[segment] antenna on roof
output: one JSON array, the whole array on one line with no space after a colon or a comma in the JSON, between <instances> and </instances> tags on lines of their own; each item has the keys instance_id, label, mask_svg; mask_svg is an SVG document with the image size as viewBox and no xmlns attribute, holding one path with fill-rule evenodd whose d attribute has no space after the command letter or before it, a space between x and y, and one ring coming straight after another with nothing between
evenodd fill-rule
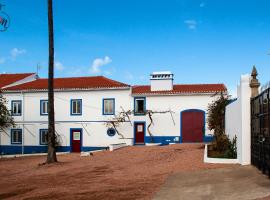
<instances>
[{"instance_id":1,"label":"antenna on roof","mask_svg":"<svg viewBox=\"0 0 270 200\"><path fill-rule=\"evenodd\" d=\"M40 63L38 61L36 68L36 73L38 76L39 71L41 68Z\"/></svg>"}]
</instances>

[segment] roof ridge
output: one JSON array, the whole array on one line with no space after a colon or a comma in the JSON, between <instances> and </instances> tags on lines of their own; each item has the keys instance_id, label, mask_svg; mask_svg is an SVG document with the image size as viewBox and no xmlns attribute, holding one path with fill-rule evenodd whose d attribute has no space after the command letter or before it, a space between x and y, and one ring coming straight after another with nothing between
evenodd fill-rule
<instances>
[{"instance_id":1,"label":"roof ridge","mask_svg":"<svg viewBox=\"0 0 270 200\"><path fill-rule=\"evenodd\" d=\"M74 76L72 77L55 77L55 79L63 79L76 78L93 78L104 77L102 76L76 76L78 77Z\"/></svg>"},{"instance_id":2,"label":"roof ridge","mask_svg":"<svg viewBox=\"0 0 270 200\"><path fill-rule=\"evenodd\" d=\"M0 73L0 75L20 75L33 74L37 74L34 72L28 72L30 73L26 72L28 73Z\"/></svg>"},{"instance_id":3,"label":"roof ridge","mask_svg":"<svg viewBox=\"0 0 270 200\"><path fill-rule=\"evenodd\" d=\"M55 89L86 89L97 88L95 89L102 88L123 88L130 87L129 85L113 80L103 76L88 76L86 77L70 77L56 78L54 79L55 85ZM5 88L5 90L22 90L43 89L47 89L47 82L48 78L39 78L30 82L24 83L18 85Z\"/></svg>"},{"instance_id":4,"label":"roof ridge","mask_svg":"<svg viewBox=\"0 0 270 200\"><path fill-rule=\"evenodd\" d=\"M113 83L119 84L123 84L129 86L128 84L114 80L107 77L100 75L102 76L86 76L72 77L58 77L53 79L68 79L79 78L77 79L82 78L102 78L107 80ZM49 79L47 78L38 78L41 79Z\"/></svg>"},{"instance_id":5,"label":"roof ridge","mask_svg":"<svg viewBox=\"0 0 270 200\"><path fill-rule=\"evenodd\" d=\"M93 78L104 77L102 76L77 76L79 77L74 76L72 77L54 77L54 79L63 79L76 78ZM45 77L41 78L38 79L49 79L47 78L43 78Z\"/></svg>"},{"instance_id":6,"label":"roof ridge","mask_svg":"<svg viewBox=\"0 0 270 200\"><path fill-rule=\"evenodd\" d=\"M150 84L148 85L133 85L133 87L135 87L146 86L150 86Z\"/></svg>"},{"instance_id":7,"label":"roof ridge","mask_svg":"<svg viewBox=\"0 0 270 200\"><path fill-rule=\"evenodd\" d=\"M100 76L112 82L120 84L124 84L128 86L130 86L128 84L114 80L104 76Z\"/></svg>"},{"instance_id":8,"label":"roof ridge","mask_svg":"<svg viewBox=\"0 0 270 200\"><path fill-rule=\"evenodd\" d=\"M225 84L223 83L206 83L198 84L194 83L196 84L173 84L173 86L178 86L176 85L185 86L191 86L206 85L224 85L225 87ZM138 87L151 86L150 84L148 85L134 85L131 87Z\"/></svg>"}]
</instances>

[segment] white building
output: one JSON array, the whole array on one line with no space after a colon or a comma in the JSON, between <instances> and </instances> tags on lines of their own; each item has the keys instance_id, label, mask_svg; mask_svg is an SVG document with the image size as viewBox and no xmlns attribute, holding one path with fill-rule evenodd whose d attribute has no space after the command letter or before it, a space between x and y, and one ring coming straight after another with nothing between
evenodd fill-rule
<instances>
[{"instance_id":1,"label":"white building","mask_svg":"<svg viewBox=\"0 0 270 200\"><path fill-rule=\"evenodd\" d=\"M214 94L227 91L226 87L222 84L173 85L173 74L169 72L159 72L151 74L150 85L132 86L109 79L102 76L69 78L56 78L54 83L55 87L55 109L56 131L59 137L59 144L58 151L69 151L73 152L94 150L106 148L111 144L125 143L129 145L150 143L151 142L163 144L189 142L209 142L213 137L206 124L206 115L208 104L214 100ZM7 107L10 109L16 123L16 127L5 130L0 130L0 154L6 154L47 152L46 140L47 128L47 79L40 78L34 74L1 74L0 79L0 87L4 96L8 101ZM124 111L131 111L127 121L121 122L116 131L108 126L108 122L115 121L115 116ZM148 113L152 113L152 124Z\"/></svg>"}]
</instances>

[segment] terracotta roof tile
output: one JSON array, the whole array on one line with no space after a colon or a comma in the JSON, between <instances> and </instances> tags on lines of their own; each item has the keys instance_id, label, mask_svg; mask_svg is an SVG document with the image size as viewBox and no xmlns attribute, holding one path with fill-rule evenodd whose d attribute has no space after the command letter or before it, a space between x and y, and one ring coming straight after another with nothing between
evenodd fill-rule
<instances>
[{"instance_id":1,"label":"terracotta roof tile","mask_svg":"<svg viewBox=\"0 0 270 200\"><path fill-rule=\"evenodd\" d=\"M22 73L20 74L0 74L0 88L5 87L3 86L7 86L13 83L21 80L25 78L34 74L35 73Z\"/></svg>"},{"instance_id":2,"label":"terracotta roof tile","mask_svg":"<svg viewBox=\"0 0 270 200\"><path fill-rule=\"evenodd\" d=\"M163 94L161 95L166 94L168 95L173 94L177 94L196 93L209 93L222 92L226 92L227 90L226 86L223 84L177 84L173 86L173 90L159 91L151 91L151 87L150 85L134 86L132 88L132 93L133 95L152 94L154 95Z\"/></svg>"},{"instance_id":3,"label":"terracotta roof tile","mask_svg":"<svg viewBox=\"0 0 270 200\"><path fill-rule=\"evenodd\" d=\"M108 88L114 88L129 87L129 85L101 76L94 76L92 77L77 77L59 78L55 78L54 81L54 88L57 89L87 89ZM48 87L48 79L37 79L37 80L19 85L11 87L5 88L6 91L23 90L46 90Z\"/></svg>"}]
</instances>

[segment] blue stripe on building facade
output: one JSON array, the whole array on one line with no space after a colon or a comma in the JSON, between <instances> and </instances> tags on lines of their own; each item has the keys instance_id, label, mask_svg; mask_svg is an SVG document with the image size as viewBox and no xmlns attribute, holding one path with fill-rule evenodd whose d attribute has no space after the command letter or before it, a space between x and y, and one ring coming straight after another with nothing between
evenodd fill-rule
<instances>
[{"instance_id":1,"label":"blue stripe on building facade","mask_svg":"<svg viewBox=\"0 0 270 200\"><path fill-rule=\"evenodd\" d=\"M3 155L22 154L22 152L25 154L44 153L47 153L48 147L44 145L36 146L28 146L10 145L1 145L0 148L0 154ZM108 147L102 147L88 146L84 146L86 147L81 147L81 150L84 151L91 151L108 149ZM71 147L69 146L60 146L58 147L57 148L57 152L69 152L71 151Z\"/></svg>"},{"instance_id":2,"label":"blue stripe on building facade","mask_svg":"<svg viewBox=\"0 0 270 200\"><path fill-rule=\"evenodd\" d=\"M182 137L180 136L153 136L152 139L153 139L153 143L161 143L163 145L168 145L170 143L182 143ZM204 136L203 138L203 142L207 143L212 142L214 138L213 137L213 136L208 135L210 136ZM145 136L145 143L151 143L151 136ZM177 139L177 138L179 138L178 142Z\"/></svg>"},{"instance_id":3,"label":"blue stripe on building facade","mask_svg":"<svg viewBox=\"0 0 270 200\"><path fill-rule=\"evenodd\" d=\"M0 154L22 154L22 152L26 154L37 153L46 153L47 151L47 145L36 145L28 146L30 145L23 146L20 144L13 144L11 145L0 145ZM182 143L181 131L178 136L155 136L155 133L153 133L154 136L152 137L148 135L147 134L146 124L145 121L134 121L134 128L135 128L135 124L139 122L141 123L141 122L145 123L145 127L144 125L145 131L145 143L151 143L152 138L154 143L161 143L162 145L166 145L170 143ZM81 151L92 151L106 149L109 147L85 146L81 146ZM57 147L57 151L60 152L70 152L72 147L70 146L72 145L71 138L71 134L70 137L70 145L68 146L63 146ZM203 140L203 142L207 143L213 141L214 137L210 135L206 135L204 131ZM79 130L83 133L83 129L79 128L74 128L74 129ZM181 124L182 126L181 119L181 113L180 116L180 132L181 130ZM135 130L136 129L133 129L134 139L134 143L135 141ZM93 122L106 122L105 120L103 121L90 121ZM181 112L192 111L190 110L185 110ZM83 143L82 138L83 140L82 135L81 138L81 144ZM199 110L195 110L197 111L201 111L205 113L205 111ZM204 124L206 123L205 120L205 115L204 118ZM70 133L71 131L72 129L70 129ZM66 121L69 122L71 121Z\"/></svg>"}]
</instances>

